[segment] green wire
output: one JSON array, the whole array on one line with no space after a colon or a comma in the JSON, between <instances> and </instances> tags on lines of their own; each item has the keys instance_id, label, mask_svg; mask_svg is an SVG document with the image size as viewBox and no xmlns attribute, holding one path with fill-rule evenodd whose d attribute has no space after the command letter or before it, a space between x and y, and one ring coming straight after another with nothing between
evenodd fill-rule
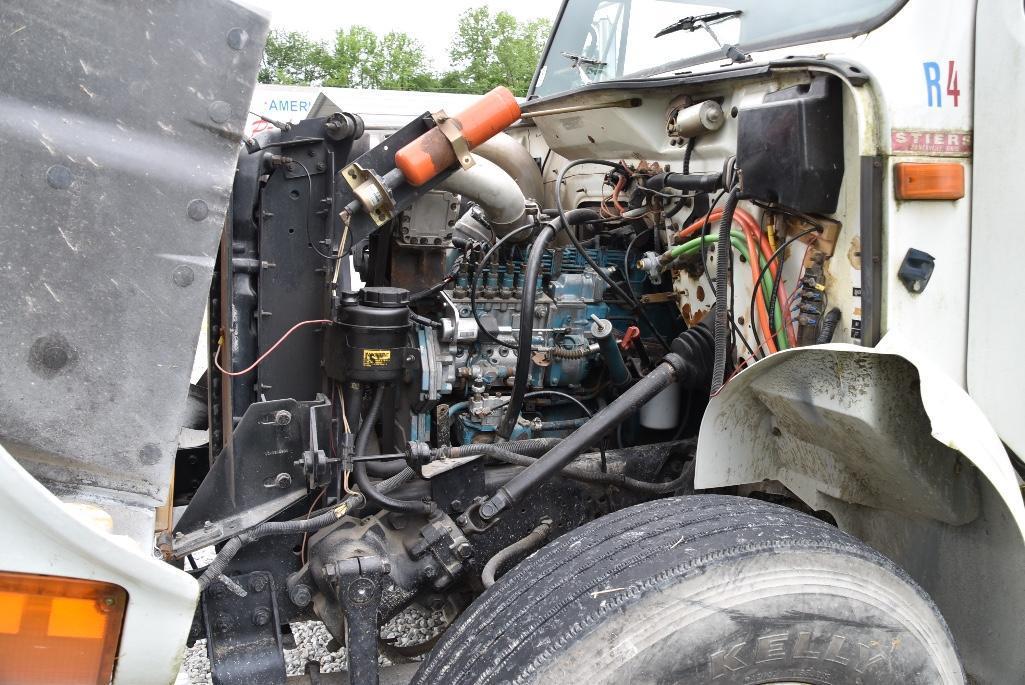
<instances>
[{"instance_id":1,"label":"green wire","mask_svg":"<svg viewBox=\"0 0 1025 685\"><path fill-rule=\"evenodd\" d=\"M695 238L669 249L669 253L674 259L684 255L692 254L700 250L702 242L714 244L717 239L717 235L713 234ZM772 313L776 326L776 339L779 349L789 349L789 344L783 325L783 314L778 298ZM746 238L740 231L730 231L731 243L738 252L750 261L750 256L747 249ZM766 302L771 301L771 295L773 282L770 270L765 270L762 279L762 287ZM764 267L766 263L764 256L758 253L759 267Z\"/></svg>"}]
</instances>

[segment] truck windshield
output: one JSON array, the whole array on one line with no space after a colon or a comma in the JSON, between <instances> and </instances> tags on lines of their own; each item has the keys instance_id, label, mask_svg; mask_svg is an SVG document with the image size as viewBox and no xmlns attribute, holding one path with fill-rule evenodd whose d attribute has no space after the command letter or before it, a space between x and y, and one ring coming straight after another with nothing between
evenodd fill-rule
<instances>
[{"instance_id":1,"label":"truck windshield","mask_svg":"<svg viewBox=\"0 0 1025 685\"><path fill-rule=\"evenodd\" d=\"M675 0L566 0L535 79L532 95L546 96L591 83L626 77L644 77L718 59L723 62L742 59L744 52L850 36L869 31L892 17L908 0L836 0L812 2L805 0L714 0L705 4Z\"/></svg>"}]
</instances>

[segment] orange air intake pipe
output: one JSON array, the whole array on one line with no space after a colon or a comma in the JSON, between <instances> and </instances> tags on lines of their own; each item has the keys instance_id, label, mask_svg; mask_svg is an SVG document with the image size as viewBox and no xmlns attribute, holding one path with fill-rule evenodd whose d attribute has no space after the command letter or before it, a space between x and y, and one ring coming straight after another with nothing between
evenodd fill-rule
<instances>
[{"instance_id":1,"label":"orange air intake pipe","mask_svg":"<svg viewBox=\"0 0 1025 685\"><path fill-rule=\"evenodd\" d=\"M478 101L459 114L449 119L466 143L468 148L472 149L491 138L521 118L521 110L512 93L506 87L498 86L485 95ZM395 165L403 174L407 182L414 186L421 186L457 162L456 151L443 130L439 125L425 133L396 152L394 157Z\"/></svg>"}]
</instances>

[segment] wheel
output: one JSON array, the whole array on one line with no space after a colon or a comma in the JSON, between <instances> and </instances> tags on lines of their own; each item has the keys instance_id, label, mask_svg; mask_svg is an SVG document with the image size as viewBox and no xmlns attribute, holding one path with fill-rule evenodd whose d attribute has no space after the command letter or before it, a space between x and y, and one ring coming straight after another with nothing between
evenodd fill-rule
<instances>
[{"instance_id":1,"label":"wheel","mask_svg":"<svg viewBox=\"0 0 1025 685\"><path fill-rule=\"evenodd\" d=\"M619 511L564 535L523 561L474 602L427 657L412 682L420 684L575 683L705 683L726 684L801 683L823 685L894 683L927 685L965 683L951 635L933 602L903 571L879 553L824 522L783 507L743 498L713 495L696 495L653 501Z\"/></svg>"}]
</instances>

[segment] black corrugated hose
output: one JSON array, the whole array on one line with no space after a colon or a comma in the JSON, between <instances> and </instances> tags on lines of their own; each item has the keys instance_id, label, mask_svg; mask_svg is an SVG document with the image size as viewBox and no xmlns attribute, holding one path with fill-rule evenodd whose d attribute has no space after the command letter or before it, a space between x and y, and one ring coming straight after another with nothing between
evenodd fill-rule
<instances>
[{"instance_id":1,"label":"black corrugated hose","mask_svg":"<svg viewBox=\"0 0 1025 685\"><path fill-rule=\"evenodd\" d=\"M836 328L840 322L841 316L841 312L839 308L834 307L827 312L823 319L821 328L816 339L816 344L827 344L831 342Z\"/></svg>"},{"instance_id":2,"label":"black corrugated hose","mask_svg":"<svg viewBox=\"0 0 1025 685\"><path fill-rule=\"evenodd\" d=\"M729 302L727 296L729 286L730 252L730 234L734 215L739 199L739 188L734 187L727 195L719 228L716 255L716 295L713 332L715 344L711 386L711 391L713 395L721 389L724 383L729 344L730 320Z\"/></svg>"}]
</instances>

